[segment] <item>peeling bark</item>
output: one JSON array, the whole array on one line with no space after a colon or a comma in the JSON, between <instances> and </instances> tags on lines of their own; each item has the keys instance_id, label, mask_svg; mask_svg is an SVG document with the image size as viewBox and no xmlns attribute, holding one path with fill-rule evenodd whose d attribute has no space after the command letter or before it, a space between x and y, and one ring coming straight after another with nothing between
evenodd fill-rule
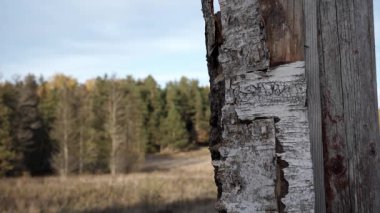
<instances>
[{"instance_id":1,"label":"peeling bark","mask_svg":"<svg viewBox=\"0 0 380 213\"><path fill-rule=\"evenodd\" d=\"M212 160L220 160L221 157L218 148L222 143L223 139L222 138L223 127L221 122L222 112L222 108L225 102L224 99L225 94L224 79L224 74L220 63L218 59L221 45L223 41L222 34L222 28L221 24L220 13L214 15L213 0L202 0L202 10L206 24L205 28L206 44L207 56L206 54L210 79L210 106L211 110L210 123L210 149ZM219 172L219 168L215 165L215 181L218 188L218 197L219 199L223 191L221 182L218 177Z\"/></svg>"},{"instance_id":2,"label":"peeling bark","mask_svg":"<svg viewBox=\"0 0 380 213\"><path fill-rule=\"evenodd\" d=\"M270 68L271 59L268 41L266 37L267 32L259 0L250 0L220 1L221 12L217 15L213 14L213 0L202 0L204 17L206 22L206 35L207 57L210 77L211 91L211 109L212 113L211 124L212 128L210 146L218 191L218 201L216 205L217 210L221 212L314 212L314 199L313 178L306 101L306 84L304 62L294 62L297 57L285 61L285 65L274 68Z\"/></svg>"},{"instance_id":3,"label":"peeling bark","mask_svg":"<svg viewBox=\"0 0 380 213\"><path fill-rule=\"evenodd\" d=\"M226 92L231 95L234 102L224 106L222 111L223 135L223 146L219 148L222 160L214 160L213 165L219 168L222 184L223 191L218 203L218 210L225 210L229 212L264 212L268 211L285 212L314 212L314 206L313 170L312 170L306 102L306 82L303 62L295 62L268 71L266 75L257 75L253 73L247 73L244 78L232 81Z\"/></svg>"}]
</instances>

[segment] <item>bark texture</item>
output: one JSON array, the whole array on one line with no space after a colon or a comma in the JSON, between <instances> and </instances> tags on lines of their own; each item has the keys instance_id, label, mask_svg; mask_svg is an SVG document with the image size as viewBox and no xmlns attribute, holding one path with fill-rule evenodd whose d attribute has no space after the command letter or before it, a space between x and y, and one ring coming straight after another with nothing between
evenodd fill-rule
<instances>
[{"instance_id":1,"label":"bark texture","mask_svg":"<svg viewBox=\"0 0 380 213\"><path fill-rule=\"evenodd\" d=\"M216 208L221 212L314 212L314 201L313 180L306 101L306 83L304 62L294 62L298 57L281 59L286 64L270 69L271 59L270 46L271 39L267 39L267 30L265 25L262 0L250 0L220 1L221 13L215 15L213 11L213 0L202 0L204 17L206 22L206 41L211 88L212 131L210 148L212 155L216 181L219 193ZM278 51L274 49L271 56L283 55L282 49Z\"/></svg>"},{"instance_id":2,"label":"bark texture","mask_svg":"<svg viewBox=\"0 0 380 213\"><path fill-rule=\"evenodd\" d=\"M213 0L202 0L202 9L205 21L205 28L206 46L207 56L206 54L210 79L210 106L211 110L210 123L210 149L212 160L220 160L221 158L219 151L219 148L222 144L223 138L222 140L223 127L221 119L222 115L222 111L225 101L225 97L224 74L220 63L218 59L220 51L220 47L223 42L221 24L220 13L214 15ZM223 189L222 188L221 182L218 177L218 167L215 167L215 182L218 188L218 198L220 198Z\"/></svg>"},{"instance_id":3,"label":"bark texture","mask_svg":"<svg viewBox=\"0 0 380 213\"><path fill-rule=\"evenodd\" d=\"M375 59L373 16L373 0L329 0L317 0L318 40L322 106L322 117L324 152L325 182L327 212L378 212L380 203L379 197L380 183L379 171L380 167L379 154L379 130L377 113Z\"/></svg>"}]
</instances>

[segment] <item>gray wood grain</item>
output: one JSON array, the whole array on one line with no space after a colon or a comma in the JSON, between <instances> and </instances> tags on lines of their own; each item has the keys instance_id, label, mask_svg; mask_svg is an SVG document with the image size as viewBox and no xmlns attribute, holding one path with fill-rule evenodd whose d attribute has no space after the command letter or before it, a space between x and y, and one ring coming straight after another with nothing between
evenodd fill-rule
<instances>
[{"instance_id":1,"label":"gray wood grain","mask_svg":"<svg viewBox=\"0 0 380 213\"><path fill-rule=\"evenodd\" d=\"M315 191L315 212L322 213L326 212L325 196L324 175L323 147L322 136L322 126L320 84L319 71L318 49L317 36L317 5L315 0L304 0L305 27L304 31L305 37L305 62L306 74L308 89L307 100L308 104L308 115L310 131L310 138L312 154L313 164Z\"/></svg>"},{"instance_id":2,"label":"gray wood grain","mask_svg":"<svg viewBox=\"0 0 380 213\"><path fill-rule=\"evenodd\" d=\"M373 4L371 0L354 0L350 1L344 0L317 0L318 43L320 66L320 75L322 110L322 123L324 150L325 184L327 212L378 212L379 198L379 173L380 168L379 153L379 127L377 119L376 78L374 56L373 13Z\"/></svg>"}]
</instances>

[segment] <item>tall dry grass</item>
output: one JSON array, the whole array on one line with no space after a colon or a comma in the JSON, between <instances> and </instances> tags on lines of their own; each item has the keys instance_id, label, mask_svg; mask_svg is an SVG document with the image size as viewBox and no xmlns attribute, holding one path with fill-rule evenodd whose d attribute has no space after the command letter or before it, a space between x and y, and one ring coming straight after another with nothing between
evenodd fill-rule
<instances>
[{"instance_id":1,"label":"tall dry grass","mask_svg":"<svg viewBox=\"0 0 380 213\"><path fill-rule=\"evenodd\" d=\"M213 172L209 160L209 156L207 152L203 150L188 155L184 154L180 154L173 156L169 156L171 160L164 160L163 164L173 161L174 163L166 167L159 168L159 171L145 172L140 172L127 175L122 175L113 177L108 175L86 176L75 176L64 178L56 177L4 179L0 181L0 212L122 212L214 212L213 204L216 196L216 190L213 178Z\"/></svg>"}]
</instances>

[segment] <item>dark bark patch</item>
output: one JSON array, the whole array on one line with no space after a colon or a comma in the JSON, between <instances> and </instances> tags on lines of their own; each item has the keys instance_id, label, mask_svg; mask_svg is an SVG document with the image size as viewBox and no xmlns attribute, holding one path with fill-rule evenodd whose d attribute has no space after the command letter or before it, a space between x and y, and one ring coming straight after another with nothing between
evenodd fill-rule
<instances>
[{"instance_id":1,"label":"dark bark patch","mask_svg":"<svg viewBox=\"0 0 380 213\"><path fill-rule=\"evenodd\" d=\"M283 169L289 167L289 163L284 160L281 159L281 157L277 157L276 160L276 169L275 196L276 194L278 213L283 213L286 207L284 203L280 200L283 198L288 194L289 184L287 180L285 178ZM278 139L276 137L276 153L279 154L284 153L284 149L282 145Z\"/></svg>"}]
</instances>

